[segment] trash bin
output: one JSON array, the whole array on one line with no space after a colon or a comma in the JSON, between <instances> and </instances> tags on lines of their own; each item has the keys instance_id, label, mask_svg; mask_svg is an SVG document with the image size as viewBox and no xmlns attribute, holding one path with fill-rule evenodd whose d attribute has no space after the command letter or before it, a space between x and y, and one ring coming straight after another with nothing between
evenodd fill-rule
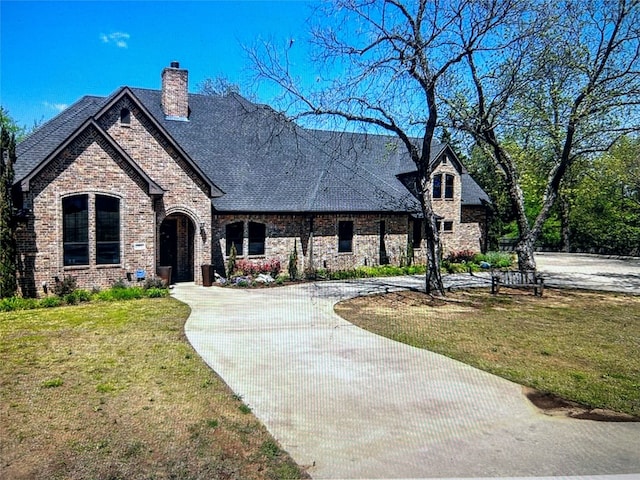
<instances>
[{"instance_id":1,"label":"trash bin","mask_svg":"<svg viewBox=\"0 0 640 480\"><path fill-rule=\"evenodd\" d=\"M167 287L171 285L171 281L172 267L170 266L159 266L158 269L158 274L162 280L166 283Z\"/></svg>"},{"instance_id":2,"label":"trash bin","mask_svg":"<svg viewBox=\"0 0 640 480\"><path fill-rule=\"evenodd\" d=\"M212 286L213 280L214 278L213 265L211 265L205 264L201 266L202 272L202 278L203 286L208 287Z\"/></svg>"}]
</instances>

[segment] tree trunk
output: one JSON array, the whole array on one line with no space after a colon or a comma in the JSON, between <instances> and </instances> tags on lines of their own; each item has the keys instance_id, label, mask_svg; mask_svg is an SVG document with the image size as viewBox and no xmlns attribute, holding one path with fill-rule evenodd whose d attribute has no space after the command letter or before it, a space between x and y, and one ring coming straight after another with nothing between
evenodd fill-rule
<instances>
[{"instance_id":1,"label":"tree trunk","mask_svg":"<svg viewBox=\"0 0 640 480\"><path fill-rule=\"evenodd\" d=\"M444 288L440 269L441 249L439 234L437 227L436 216L431 203L431 177L430 173L421 177L420 186L420 199L423 215L423 226L425 235L427 255L427 269L425 275L425 290L426 294L436 296L444 296Z\"/></svg>"},{"instance_id":2,"label":"tree trunk","mask_svg":"<svg viewBox=\"0 0 640 480\"><path fill-rule=\"evenodd\" d=\"M564 252L570 252L571 250L570 236L569 217L569 203L564 195L561 195L559 205L560 208L561 226L562 248Z\"/></svg>"},{"instance_id":3,"label":"tree trunk","mask_svg":"<svg viewBox=\"0 0 640 480\"><path fill-rule=\"evenodd\" d=\"M444 289L440 267L441 249L439 237L439 233L436 227L435 214L429 206L423 210L425 221L423 222L426 236L427 256L427 270L425 276L425 291L427 295L444 296Z\"/></svg>"},{"instance_id":4,"label":"tree trunk","mask_svg":"<svg viewBox=\"0 0 640 480\"><path fill-rule=\"evenodd\" d=\"M536 238L530 233L526 236L521 236L515 248L518 260L518 269L523 272L526 271L532 271L536 270L536 263L534 255L534 247Z\"/></svg>"}]
</instances>

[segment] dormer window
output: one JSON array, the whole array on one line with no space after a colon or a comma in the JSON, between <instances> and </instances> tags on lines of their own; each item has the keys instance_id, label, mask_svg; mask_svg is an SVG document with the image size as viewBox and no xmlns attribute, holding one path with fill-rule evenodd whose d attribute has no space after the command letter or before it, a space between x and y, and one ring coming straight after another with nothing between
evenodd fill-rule
<instances>
[{"instance_id":1,"label":"dormer window","mask_svg":"<svg viewBox=\"0 0 640 480\"><path fill-rule=\"evenodd\" d=\"M123 126L130 126L131 119L130 110L126 108L122 108L120 112L120 125Z\"/></svg>"}]
</instances>

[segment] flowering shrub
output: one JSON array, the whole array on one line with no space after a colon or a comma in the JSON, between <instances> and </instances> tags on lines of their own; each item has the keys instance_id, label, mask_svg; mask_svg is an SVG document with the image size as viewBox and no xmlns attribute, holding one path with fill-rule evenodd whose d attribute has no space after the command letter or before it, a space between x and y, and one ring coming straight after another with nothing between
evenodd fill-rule
<instances>
[{"instance_id":1,"label":"flowering shrub","mask_svg":"<svg viewBox=\"0 0 640 480\"><path fill-rule=\"evenodd\" d=\"M253 261L242 259L236 261L234 274L244 276L255 276L261 274L270 274L273 278L277 277L281 270L281 265L278 259L271 259L263 261Z\"/></svg>"},{"instance_id":2,"label":"flowering shrub","mask_svg":"<svg viewBox=\"0 0 640 480\"><path fill-rule=\"evenodd\" d=\"M467 249L468 250L453 251L449 253L445 260L451 263L465 263L469 262L473 259L476 254L474 251Z\"/></svg>"}]
</instances>

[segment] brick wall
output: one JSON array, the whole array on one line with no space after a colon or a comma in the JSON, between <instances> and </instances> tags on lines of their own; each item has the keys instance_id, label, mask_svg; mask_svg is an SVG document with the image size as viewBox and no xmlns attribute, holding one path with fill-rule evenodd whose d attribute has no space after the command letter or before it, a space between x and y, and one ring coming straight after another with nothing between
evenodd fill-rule
<instances>
[{"instance_id":1,"label":"brick wall","mask_svg":"<svg viewBox=\"0 0 640 480\"><path fill-rule=\"evenodd\" d=\"M314 215L292 214L270 215L225 215L214 215L212 253L217 272L223 274L227 258L226 254L226 225L240 221L244 223L244 231L243 256L239 257L252 259L275 258L281 262L284 271L287 267L289 256L293 251L295 242L299 257L298 269L302 272L309 268L325 268L334 270L352 268L365 265L378 265L382 263L400 264L406 258L408 235L408 216L404 214L362 214L344 215L326 214ZM248 256L248 225L249 221L266 224L265 254L258 256ZM338 252L338 225L339 221L353 221L353 247L351 252ZM384 240L381 245L380 222L384 222Z\"/></svg>"},{"instance_id":2,"label":"brick wall","mask_svg":"<svg viewBox=\"0 0 640 480\"><path fill-rule=\"evenodd\" d=\"M202 282L200 265L211 263L211 251L209 247L211 218L211 204L207 185L176 152L164 137L142 113L135 106L125 98L101 118L99 123L146 173L167 192L155 203L157 229L168 215L180 215L186 217L191 223L195 231L194 244L182 243L183 248L192 248L194 279L198 284ZM127 127L120 124L119 113L123 107L131 110L130 123ZM159 244L157 244L155 253L159 259ZM200 224L204 224L204 230L200 231ZM178 254L185 257L185 251Z\"/></svg>"},{"instance_id":3,"label":"brick wall","mask_svg":"<svg viewBox=\"0 0 640 480\"><path fill-rule=\"evenodd\" d=\"M67 276L77 277L79 288L107 287L139 267L148 272L154 272L155 218L152 202L146 192L146 183L132 173L126 163L92 127L73 142L43 169L30 183L30 189L25 196L25 204L32 209L33 215L26 224L21 224L17 231L20 254L20 283L24 295L44 295L44 284L52 291L55 276L61 279ZM87 194L89 202L89 266L65 267L63 262L62 198L76 194ZM121 253L121 263L116 265L96 265L95 252L95 194L111 195L120 199L121 225L120 249ZM145 250L132 248L134 244L145 245Z\"/></svg>"},{"instance_id":4,"label":"brick wall","mask_svg":"<svg viewBox=\"0 0 640 480\"><path fill-rule=\"evenodd\" d=\"M145 270L147 276L155 276L160 245L157 240L161 223L169 214L189 221L192 228L191 242L185 239L185 230L180 231L182 268L193 268L194 278L197 283L202 282L200 266L211 262L210 236L211 207L207 184L199 178L146 117L126 97L102 116L97 122L140 167L167 192L161 198L153 200L147 193L147 184L115 150L91 127L77 138L42 170L31 182L29 191L24 194L24 205L34 211L28 222L20 225L17 232L20 252L19 265L19 277L23 294L31 296L44 294L43 284L51 291L55 277L62 278L69 275L76 277L80 288L105 288L139 269ZM76 194L87 194L89 199L89 265L72 267L63 264L62 197ZM121 262L117 265L95 265L95 194L111 195L120 199L120 242ZM130 123L125 125L120 124L120 113L123 108L130 109Z\"/></svg>"}]
</instances>

